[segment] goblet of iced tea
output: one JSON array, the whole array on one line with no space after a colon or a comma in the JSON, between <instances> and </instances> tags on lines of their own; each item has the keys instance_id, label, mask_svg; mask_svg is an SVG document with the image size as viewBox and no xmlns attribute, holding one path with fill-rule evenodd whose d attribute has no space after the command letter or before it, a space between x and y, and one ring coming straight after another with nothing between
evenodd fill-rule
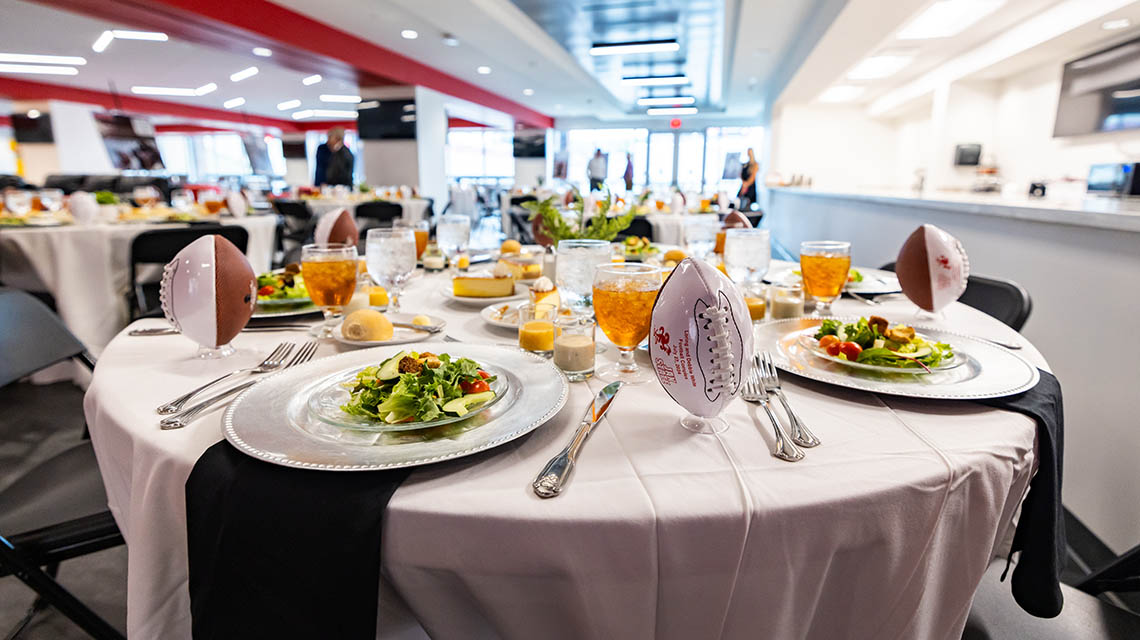
<instances>
[{"instance_id":1,"label":"goblet of iced tea","mask_svg":"<svg viewBox=\"0 0 1140 640\"><path fill-rule=\"evenodd\" d=\"M324 324L314 328L313 334L320 338L332 338L334 328L342 315L344 306L348 304L352 297L356 287L358 262L355 246L339 244L319 245L303 245L301 260L302 274L306 288L313 303L322 310L325 320Z\"/></svg>"},{"instance_id":2,"label":"goblet of iced tea","mask_svg":"<svg viewBox=\"0 0 1140 640\"><path fill-rule=\"evenodd\" d=\"M815 300L815 316L829 315L832 302L840 296L846 283L851 263L849 242L827 241L801 242L800 262L805 297Z\"/></svg>"},{"instance_id":3,"label":"goblet of iced tea","mask_svg":"<svg viewBox=\"0 0 1140 640\"><path fill-rule=\"evenodd\" d=\"M634 360L635 349L649 334L653 307L661 285L660 268L651 265L632 263L613 263L596 266L593 284L593 306L598 325L609 339L619 348L619 361L599 368L596 373L598 378L608 382L619 380L628 384L638 384L646 382L652 378L652 373L639 367Z\"/></svg>"}]
</instances>

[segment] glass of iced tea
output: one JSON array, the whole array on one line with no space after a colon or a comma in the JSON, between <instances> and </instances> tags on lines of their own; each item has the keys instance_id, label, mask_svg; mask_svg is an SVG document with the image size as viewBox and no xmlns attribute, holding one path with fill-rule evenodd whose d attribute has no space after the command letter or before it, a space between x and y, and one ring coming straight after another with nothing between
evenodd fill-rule
<instances>
[{"instance_id":1,"label":"glass of iced tea","mask_svg":"<svg viewBox=\"0 0 1140 640\"><path fill-rule=\"evenodd\" d=\"M610 382L619 380L628 384L641 384L653 378L652 372L639 367L634 360L634 353L637 347L649 334L652 310L661 286L660 268L651 265L632 263L604 263L596 267L593 283L593 306L598 325L606 335L619 349L619 361L599 368L596 373L599 379Z\"/></svg>"},{"instance_id":2,"label":"glass of iced tea","mask_svg":"<svg viewBox=\"0 0 1140 640\"><path fill-rule=\"evenodd\" d=\"M326 322L314 328L313 335L321 338L332 338L334 328L342 315L344 306L350 301L355 291L357 279L358 260L355 246L339 244L317 245L303 245L301 259L302 275L309 294L314 304L321 308Z\"/></svg>"},{"instance_id":3,"label":"glass of iced tea","mask_svg":"<svg viewBox=\"0 0 1140 640\"><path fill-rule=\"evenodd\" d=\"M210 190L201 191L198 197L199 202L204 206L207 212L211 215L218 215L224 205L224 202L221 194Z\"/></svg>"},{"instance_id":4,"label":"glass of iced tea","mask_svg":"<svg viewBox=\"0 0 1140 640\"><path fill-rule=\"evenodd\" d=\"M804 296L815 301L815 316L825 316L829 314L832 302L840 296L846 283L851 263L849 242L833 241L812 241L801 243L800 259Z\"/></svg>"}]
</instances>

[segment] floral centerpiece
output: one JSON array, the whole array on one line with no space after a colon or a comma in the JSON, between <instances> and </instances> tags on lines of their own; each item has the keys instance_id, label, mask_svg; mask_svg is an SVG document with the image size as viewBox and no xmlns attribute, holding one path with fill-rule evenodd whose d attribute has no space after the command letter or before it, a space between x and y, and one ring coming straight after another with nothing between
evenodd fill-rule
<instances>
[{"instance_id":1,"label":"floral centerpiece","mask_svg":"<svg viewBox=\"0 0 1140 640\"><path fill-rule=\"evenodd\" d=\"M552 240L554 245L565 239L595 239L613 241L619 233L629 227L636 213L631 209L622 215L610 215L613 199L612 194L607 190L603 199L596 201L593 214L587 218L584 214L586 206L580 192L574 190L574 199L568 208L577 212L578 216L564 216L555 203L557 196L552 196L543 200L523 203L523 207L531 211L530 220L541 225L541 231Z\"/></svg>"}]
</instances>

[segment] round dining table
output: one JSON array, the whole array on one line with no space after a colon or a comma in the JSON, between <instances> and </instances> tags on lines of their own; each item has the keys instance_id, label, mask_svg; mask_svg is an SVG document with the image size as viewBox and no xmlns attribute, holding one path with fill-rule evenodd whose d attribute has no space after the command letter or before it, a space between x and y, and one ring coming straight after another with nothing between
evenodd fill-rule
<instances>
[{"instance_id":1,"label":"round dining table","mask_svg":"<svg viewBox=\"0 0 1140 640\"><path fill-rule=\"evenodd\" d=\"M530 435L465 459L418 467L396 491L387 508L383 531L378 638L620 638L624 639L765 638L959 639L977 586L992 558L1001 551L1035 467L1036 423L1024 415L963 401L934 401L879 395L783 375L784 389L795 410L823 442L794 464L772 457L773 432L759 406L736 399L724 410L729 429L719 434L693 434L678 423L685 413L656 382L625 388L594 431L562 496L544 501L529 486L548 460L566 445L584 409L604 384L596 379L571 384L565 409ZM198 457L223 437L219 408L181 430L160 431L155 406L221 374L258 363L279 341L303 342L306 333L244 332L233 341L239 353L225 360L195 360L196 345L180 335L141 337L120 333L103 352L85 399L85 411L112 512L128 543L128 635L136 640L190 638L185 485ZM515 347L514 331L486 325L476 308L449 301L440 290L449 286L443 274L416 274L402 297L403 310L446 319L446 339L458 353L467 342ZM1023 346L1019 353L1038 367L1047 367L1040 353L1021 336L992 317L956 303L931 325ZM903 298L872 306L843 298L833 308L838 315L881 315L900 323L914 318L916 308ZM331 341L320 344L318 358L351 348ZM377 362L391 354L409 346L375 349ZM131 327L161 326L164 321L148 318ZM617 359L612 344L598 359ZM328 539L297 544L335 544L335 531Z\"/></svg>"}]
</instances>

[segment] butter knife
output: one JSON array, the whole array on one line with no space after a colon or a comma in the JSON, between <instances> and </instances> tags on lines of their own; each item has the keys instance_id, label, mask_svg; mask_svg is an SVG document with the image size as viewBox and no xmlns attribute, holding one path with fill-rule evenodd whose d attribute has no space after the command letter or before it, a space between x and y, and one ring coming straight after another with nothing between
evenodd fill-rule
<instances>
[{"instance_id":1,"label":"butter knife","mask_svg":"<svg viewBox=\"0 0 1140 640\"><path fill-rule=\"evenodd\" d=\"M242 329L242 332L266 332L277 331L308 330L312 328L312 325L300 324L275 324L273 325L264 325L248 326ZM132 329L128 334L130 336L143 336L174 335L179 333L174 327L163 327Z\"/></svg>"},{"instance_id":2,"label":"butter knife","mask_svg":"<svg viewBox=\"0 0 1140 640\"><path fill-rule=\"evenodd\" d=\"M616 381L607 385L600 391L587 409L571 441L562 452L549 461L532 485L534 491L540 498L551 498L560 494L566 481L574 467L581 448L597 423L604 415L622 387L622 382Z\"/></svg>"}]
</instances>

